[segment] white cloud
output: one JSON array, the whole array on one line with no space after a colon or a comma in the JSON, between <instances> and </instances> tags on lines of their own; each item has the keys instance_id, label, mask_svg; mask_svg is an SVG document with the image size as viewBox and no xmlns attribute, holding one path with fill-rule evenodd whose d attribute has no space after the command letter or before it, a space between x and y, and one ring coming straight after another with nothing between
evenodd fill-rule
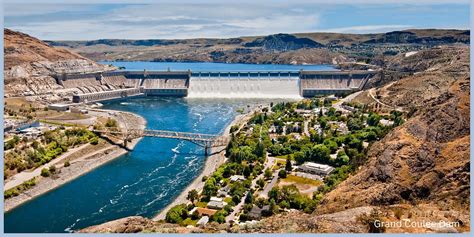
<instances>
[{"instance_id":1,"label":"white cloud","mask_svg":"<svg viewBox=\"0 0 474 237\"><path fill-rule=\"evenodd\" d=\"M225 4L217 5L195 4L184 6L176 4L168 4L166 5L130 5L113 9L95 17L83 19L71 19L67 17L45 21L41 18L29 20L22 19L22 24L11 24L11 28L22 31L43 39L57 40L61 39L68 40L108 38L122 38L126 39L149 38L158 38L169 39L202 37L219 38L236 37L246 35L263 35L281 32L288 33L310 31L319 25L319 16L317 12L300 9L296 15L293 11L288 11L287 5L264 6L258 5L243 5Z\"/></svg>"},{"instance_id":2,"label":"white cloud","mask_svg":"<svg viewBox=\"0 0 474 237\"><path fill-rule=\"evenodd\" d=\"M26 0L17 0L18 4L6 4L5 9L5 26L17 30L30 34L41 39L58 40L85 40L109 38L137 39L156 38L168 39L205 37L210 38L222 38L257 35L265 35L279 33L293 33L323 31L353 33L365 33L380 32L410 28L414 28L420 25L413 16L424 17L420 14L432 14L433 9L437 8L432 5L421 6L407 5L379 5L380 1L365 0L343 1L336 0L330 3L348 3L342 7L316 3L321 1L298 0L292 1L251 1L243 0L238 3L224 3L211 0L207 0L185 4L189 0L177 1L157 1L162 4L128 4L110 4L102 5L89 3L98 1L89 1L85 4L34 4L40 0L30 4L25 4ZM385 18L384 12L392 6L397 6L396 12L400 11L401 15L411 17L410 20ZM421 26L450 26L443 21L436 22L437 17ZM427 3L442 3L444 0L417 0L416 4ZM328 19L326 13L338 11L341 7L343 12L334 14ZM387 2L408 3L404 0L388 0ZM117 0L108 2L120 3L125 1ZM352 9L358 14L350 15ZM354 3L375 3L367 5ZM449 12L441 14L448 16ZM354 23L352 19L359 20ZM462 9L463 5L456 8ZM453 26L460 25L456 22ZM138 0L133 3L144 1ZM67 3L76 1L72 0Z\"/></svg>"}]
</instances>

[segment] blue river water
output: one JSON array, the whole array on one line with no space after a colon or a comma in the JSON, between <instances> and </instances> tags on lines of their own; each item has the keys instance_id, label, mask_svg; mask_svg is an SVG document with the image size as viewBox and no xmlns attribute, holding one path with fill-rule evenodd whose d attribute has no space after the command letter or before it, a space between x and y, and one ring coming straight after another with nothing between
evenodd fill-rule
<instances>
[{"instance_id":1,"label":"blue river water","mask_svg":"<svg viewBox=\"0 0 474 237\"><path fill-rule=\"evenodd\" d=\"M200 173L206 158L201 148L189 142L170 139L151 138L145 137L137 145L134 150L60 187L38 197L4 214L4 222L5 232L14 233L33 233L66 232L77 230L89 226L132 215L138 215L146 217L152 217L160 210L170 203ZM245 100L170 98L148 97L146 98L136 98L120 101L103 102L104 108L132 112L142 116L147 120L147 128L215 134L221 133L237 114L236 110L251 104L264 101ZM119 62L114 64L118 66L125 65L129 70L138 69L156 70L166 68L172 65L175 70L187 69L204 71L210 68L209 63L201 64L192 63L193 67L189 64L169 63L157 63L137 62L129 63ZM240 70L249 70L263 65L246 66ZM320 66L317 70L329 70L328 66ZM240 68L234 65L228 65L229 68ZM275 65L270 66L283 70Z\"/></svg>"},{"instance_id":2,"label":"blue river water","mask_svg":"<svg viewBox=\"0 0 474 237\"><path fill-rule=\"evenodd\" d=\"M206 63L198 62L194 63L192 62L188 63L174 62L100 62L106 64L112 64L118 67L125 67L124 71L125 70L163 70L182 71L190 69L192 71L239 71L289 71L310 70L336 70L333 66L329 65L297 65L275 64L245 64L213 63Z\"/></svg>"}]
</instances>

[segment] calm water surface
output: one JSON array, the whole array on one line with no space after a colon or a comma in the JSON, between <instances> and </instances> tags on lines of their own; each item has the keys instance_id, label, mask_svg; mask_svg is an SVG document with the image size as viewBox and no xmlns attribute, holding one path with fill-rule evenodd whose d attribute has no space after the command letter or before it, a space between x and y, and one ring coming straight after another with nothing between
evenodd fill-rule
<instances>
[{"instance_id":1,"label":"calm water surface","mask_svg":"<svg viewBox=\"0 0 474 237\"><path fill-rule=\"evenodd\" d=\"M296 65L274 64L240 64L218 63L204 63L200 62L192 63L166 62L100 62L106 64L112 64L118 67L125 67L124 71L125 70L166 70L181 71L189 69L193 71L256 71L260 70L264 71L268 70L285 71L314 70L337 70L330 65Z\"/></svg>"}]
</instances>

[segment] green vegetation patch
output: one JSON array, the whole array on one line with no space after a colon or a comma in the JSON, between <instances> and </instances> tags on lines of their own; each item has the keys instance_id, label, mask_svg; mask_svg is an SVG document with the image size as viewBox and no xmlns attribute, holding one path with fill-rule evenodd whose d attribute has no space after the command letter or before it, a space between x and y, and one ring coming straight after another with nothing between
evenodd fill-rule
<instances>
[{"instance_id":1,"label":"green vegetation patch","mask_svg":"<svg viewBox=\"0 0 474 237\"><path fill-rule=\"evenodd\" d=\"M4 198L7 199L11 198L12 197L17 196L21 193L31 188L36 185L36 178L33 178L13 188L9 189L4 192Z\"/></svg>"}]
</instances>

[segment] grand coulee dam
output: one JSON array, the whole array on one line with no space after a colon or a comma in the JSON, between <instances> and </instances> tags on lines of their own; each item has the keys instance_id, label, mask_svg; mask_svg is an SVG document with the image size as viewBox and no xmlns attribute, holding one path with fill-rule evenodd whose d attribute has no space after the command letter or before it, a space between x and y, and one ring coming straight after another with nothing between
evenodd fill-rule
<instances>
[{"instance_id":1,"label":"grand coulee dam","mask_svg":"<svg viewBox=\"0 0 474 237\"><path fill-rule=\"evenodd\" d=\"M81 74L67 74L53 75L57 83L67 88L77 88L80 92L73 96L73 103L89 102L137 96L166 96L200 98L291 98L312 97L317 95L336 94L344 94L362 89L373 76L377 74L377 71L281 71L253 71L207 72L177 71L145 71L115 71Z\"/></svg>"}]
</instances>

